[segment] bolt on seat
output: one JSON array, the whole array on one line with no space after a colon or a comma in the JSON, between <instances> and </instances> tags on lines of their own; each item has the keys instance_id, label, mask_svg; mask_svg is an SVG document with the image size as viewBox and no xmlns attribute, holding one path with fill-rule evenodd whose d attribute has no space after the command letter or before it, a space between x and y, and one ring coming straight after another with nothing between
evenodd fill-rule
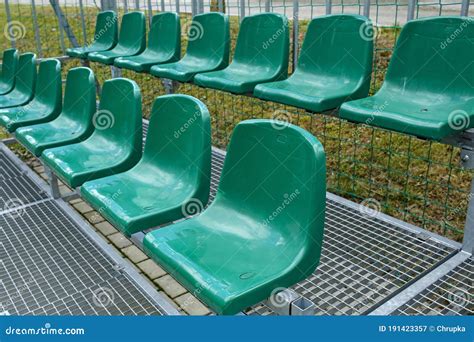
<instances>
[{"instance_id":1,"label":"bolt on seat","mask_svg":"<svg viewBox=\"0 0 474 342\"><path fill-rule=\"evenodd\" d=\"M95 78L91 69L84 67L78 67L70 70L67 75L66 82L64 100L61 113L53 120L45 123L37 124L16 129L15 134L17 140L26 148L36 156L39 157L45 149L79 142L90 136L93 130L92 118L96 109Z\"/></svg>"},{"instance_id":2,"label":"bolt on seat","mask_svg":"<svg viewBox=\"0 0 474 342\"><path fill-rule=\"evenodd\" d=\"M0 109L0 125L4 127L11 133L15 131L19 127L32 125L50 121L56 118L61 111L62 99L61 63L56 59L48 59L40 62L37 79L36 92L32 101L22 106Z\"/></svg>"},{"instance_id":3,"label":"bolt on seat","mask_svg":"<svg viewBox=\"0 0 474 342\"><path fill-rule=\"evenodd\" d=\"M474 26L468 17L437 17L410 21L403 27L394 50L383 85L379 91L372 97L345 103L341 107L339 114L341 118L355 122L359 122L431 140L442 140L463 130L474 127L474 65L473 61L474 51Z\"/></svg>"},{"instance_id":4,"label":"bolt on seat","mask_svg":"<svg viewBox=\"0 0 474 342\"><path fill-rule=\"evenodd\" d=\"M18 67L18 53L16 49L7 49L3 51L1 72L0 77L0 96L8 93L14 88L15 82L15 75L17 71Z\"/></svg>"},{"instance_id":5,"label":"bolt on seat","mask_svg":"<svg viewBox=\"0 0 474 342\"><path fill-rule=\"evenodd\" d=\"M118 19L116 13L112 11L104 11L99 13L98 12L95 29L94 39L92 43L85 46L66 49L66 54L71 57L83 59L87 59L88 53L106 51L114 48L117 43L118 37Z\"/></svg>"},{"instance_id":6,"label":"bolt on seat","mask_svg":"<svg viewBox=\"0 0 474 342\"><path fill-rule=\"evenodd\" d=\"M144 251L189 290L218 314L234 314L267 298L277 288L291 286L312 274L319 262L324 228L326 187L325 154L322 146L316 138L301 128L291 125L282 130L275 120L247 120L237 125L232 136L215 200L203 213L190 219L147 233L144 239Z\"/></svg>"},{"instance_id":7,"label":"bolt on seat","mask_svg":"<svg viewBox=\"0 0 474 342\"><path fill-rule=\"evenodd\" d=\"M228 16L220 13L213 12L194 16L191 24L188 28L188 44L185 56L177 62L157 65L151 67L150 72L152 75L181 82L191 82L197 73L223 69L228 65L229 58L230 38L230 29Z\"/></svg>"},{"instance_id":8,"label":"bolt on seat","mask_svg":"<svg viewBox=\"0 0 474 342\"><path fill-rule=\"evenodd\" d=\"M95 129L90 137L78 143L48 149L43 152L41 158L45 165L49 167L57 176L72 188L80 186L87 181L104 177L129 170L140 160L142 153L142 122L141 97L138 85L133 81L123 78L117 78L104 82L103 88L98 111L94 115L92 120Z\"/></svg>"},{"instance_id":9,"label":"bolt on seat","mask_svg":"<svg viewBox=\"0 0 474 342\"><path fill-rule=\"evenodd\" d=\"M87 59L94 62L98 62L107 65L113 65L115 59L119 57L124 57L138 55L146 48L146 26L145 17L142 12L130 12L123 15L121 24L119 37L117 45L112 49L108 51L92 52L87 55Z\"/></svg>"},{"instance_id":10,"label":"bolt on seat","mask_svg":"<svg viewBox=\"0 0 474 342\"><path fill-rule=\"evenodd\" d=\"M328 15L313 19L310 23L303 43L295 72L288 79L283 81L260 84L255 87L254 95L259 98L300 108L313 112L322 112L337 108L344 102L350 99L357 99L368 96L372 68L373 46L373 28L369 18L357 15Z\"/></svg>"},{"instance_id":11,"label":"bolt on seat","mask_svg":"<svg viewBox=\"0 0 474 342\"><path fill-rule=\"evenodd\" d=\"M180 57L181 45L181 33L179 15L175 13L167 12L153 15L148 38L148 46L144 52L139 55L128 57L120 57L114 60L114 65L118 67L133 70L137 72L148 72L153 65L178 61Z\"/></svg>"},{"instance_id":12,"label":"bolt on seat","mask_svg":"<svg viewBox=\"0 0 474 342\"><path fill-rule=\"evenodd\" d=\"M211 142L209 113L205 105L195 98L185 95L169 95L156 98L153 107L143 157L137 165L126 172L84 183L81 189L81 197L124 233L129 236L140 231L180 219L187 216L186 207L196 205L201 208L207 204L210 188Z\"/></svg>"},{"instance_id":13,"label":"bolt on seat","mask_svg":"<svg viewBox=\"0 0 474 342\"><path fill-rule=\"evenodd\" d=\"M32 53L25 53L20 56L17 70L15 74L15 80L13 89L9 93L0 96L0 108L6 108L18 106L21 106L30 102L34 95L35 91L35 86L37 74L36 73L36 56Z\"/></svg>"},{"instance_id":14,"label":"bolt on seat","mask_svg":"<svg viewBox=\"0 0 474 342\"><path fill-rule=\"evenodd\" d=\"M252 92L255 86L260 83L269 82L286 79L288 74L289 40L288 20L283 15L271 13L263 13L246 17L242 20L236 44L234 56L231 64L226 69L196 75L194 82L198 85L239 94Z\"/></svg>"}]
</instances>

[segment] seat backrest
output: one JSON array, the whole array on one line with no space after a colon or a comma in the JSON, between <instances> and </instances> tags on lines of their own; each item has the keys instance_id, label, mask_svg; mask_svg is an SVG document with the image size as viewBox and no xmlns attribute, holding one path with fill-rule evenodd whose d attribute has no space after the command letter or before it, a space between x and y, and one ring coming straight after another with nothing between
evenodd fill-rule
<instances>
[{"instance_id":1,"label":"seat backrest","mask_svg":"<svg viewBox=\"0 0 474 342\"><path fill-rule=\"evenodd\" d=\"M233 61L240 63L269 68L274 71L287 75L289 52L289 31L287 18L283 15L271 13L262 13L246 17L242 20L236 44Z\"/></svg>"},{"instance_id":2,"label":"seat backrest","mask_svg":"<svg viewBox=\"0 0 474 342\"><path fill-rule=\"evenodd\" d=\"M55 59L47 59L40 62L38 70L36 89L34 100L47 105L51 108L53 112L57 114L61 111L62 103L62 89L61 66L60 60Z\"/></svg>"},{"instance_id":3,"label":"seat backrest","mask_svg":"<svg viewBox=\"0 0 474 342\"><path fill-rule=\"evenodd\" d=\"M19 62L17 71L15 77L15 86L14 90L19 93L30 99L34 96L36 81L37 74L36 65L36 55L33 53L24 53L19 56Z\"/></svg>"},{"instance_id":4,"label":"seat backrest","mask_svg":"<svg viewBox=\"0 0 474 342\"><path fill-rule=\"evenodd\" d=\"M195 186L194 197L207 200L209 195L210 183L211 149L211 138L210 115L206 106L199 100L190 96L180 94L157 97L153 105L144 152L143 161L155 165L170 175Z\"/></svg>"},{"instance_id":5,"label":"seat backrest","mask_svg":"<svg viewBox=\"0 0 474 342\"><path fill-rule=\"evenodd\" d=\"M92 118L96 110L96 95L95 80L93 71L86 67L79 67L70 69L67 75L65 89L63 108L61 115L76 122L87 132L92 132L93 128L92 122Z\"/></svg>"},{"instance_id":6,"label":"seat backrest","mask_svg":"<svg viewBox=\"0 0 474 342\"><path fill-rule=\"evenodd\" d=\"M443 96L458 97L474 97L474 91L473 83L474 67L473 59L474 53L474 26L471 19L466 17L437 17L431 18L414 20L407 23L403 28L397 41L388 69L383 87L403 93L414 92L435 93Z\"/></svg>"},{"instance_id":7,"label":"seat backrest","mask_svg":"<svg viewBox=\"0 0 474 342\"><path fill-rule=\"evenodd\" d=\"M275 120L247 120L238 124L234 130L226 157L216 198L212 206L222 203L233 208L241 214L259 224L260 229L256 234L266 236L265 230L276 230L290 241L301 244L301 249L311 266L311 272L319 259L324 228L326 181L326 166L324 149L318 140L305 130L293 125L283 126Z\"/></svg>"},{"instance_id":8,"label":"seat backrest","mask_svg":"<svg viewBox=\"0 0 474 342\"><path fill-rule=\"evenodd\" d=\"M6 49L3 53L2 62L1 77L0 75L1 82L9 87L8 89L11 90L15 83L15 74L17 70L18 66L18 53L16 49Z\"/></svg>"},{"instance_id":9,"label":"seat backrest","mask_svg":"<svg viewBox=\"0 0 474 342\"><path fill-rule=\"evenodd\" d=\"M149 33L148 45L148 49L171 56L173 61L179 60L181 49L181 36L180 19L178 13L165 12L164 13L160 13L153 16Z\"/></svg>"},{"instance_id":10,"label":"seat backrest","mask_svg":"<svg viewBox=\"0 0 474 342\"><path fill-rule=\"evenodd\" d=\"M96 139L100 141L106 141L117 146L128 153L133 153L134 163L138 162L142 154L142 120L141 97L139 86L134 81L124 78L116 78L104 82L98 111L93 116L93 124L95 128L94 132L89 139L92 143Z\"/></svg>"},{"instance_id":11,"label":"seat backrest","mask_svg":"<svg viewBox=\"0 0 474 342\"><path fill-rule=\"evenodd\" d=\"M369 90L372 67L374 31L372 24L368 18L358 15L337 14L318 17L310 22L300 53L296 73L302 72L317 75L333 77L343 82L348 81L359 83L366 96Z\"/></svg>"},{"instance_id":12,"label":"seat backrest","mask_svg":"<svg viewBox=\"0 0 474 342\"><path fill-rule=\"evenodd\" d=\"M101 45L105 47L110 48L114 47L117 43L118 39L118 17L114 11L103 11L98 14L95 28L94 41Z\"/></svg>"},{"instance_id":13,"label":"seat backrest","mask_svg":"<svg viewBox=\"0 0 474 342\"><path fill-rule=\"evenodd\" d=\"M121 23L118 45L125 49L130 50L130 53L140 53L145 49L146 45L146 22L144 14L141 12L130 12L123 15Z\"/></svg>"},{"instance_id":14,"label":"seat backrest","mask_svg":"<svg viewBox=\"0 0 474 342\"><path fill-rule=\"evenodd\" d=\"M223 68L229 64L230 35L229 16L215 12L197 15L193 19L191 25L187 28L188 44L185 58L189 56L207 60L219 68Z\"/></svg>"}]
</instances>

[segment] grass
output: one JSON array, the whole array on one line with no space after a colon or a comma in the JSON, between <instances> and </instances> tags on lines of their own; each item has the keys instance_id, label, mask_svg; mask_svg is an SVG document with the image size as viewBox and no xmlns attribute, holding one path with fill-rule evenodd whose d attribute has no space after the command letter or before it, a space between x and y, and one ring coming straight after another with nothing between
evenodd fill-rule
<instances>
[{"instance_id":1,"label":"grass","mask_svg":"<svg viewBox=\"0 0 474 342\"><path fill-rule=\"evenodd\" d=\"M310 114L302 110L245 96L237 96L217 91L200 88L189 84L182 84L177 91L198 97L208 106L212 116L213 144L225 148L231 135L232 130L239 121L250 118L271 118L282 111L296 124L313 133L324 145L327 156L327 178L328 190L357 202L374 198L380 205L380 209L385 213L456 240L461 241L469 196L469 189L472 173L459 167L459 149L438 143L426 141L405 135L365 126L352 124L327 115ZM63 55L57 21L51 8L46 6L37 6L39 33L44 56L49 57ZM382 83L399 30L397 27L380 29L377 37L371 93L375 92ZM148 116L152 103L156 97L165 93L159 80L149 75L125 71L122 76L134 79L142 90L144 116ZM35 36L31 18L31 8L26 5L17 5L12 8L12 19L21 21L26 28L24 37L16 42L20 51L36 51ZM78 7L63 7L73 31L81 43L81 24ZM88 38L92 39L96 8L85 8ZM109 68L94 63L92 67L100 83L111 77ZM237 18L232 17L231 24L233 50L239 26ZM0 28L4 28L6 21L4 6L0 4ZM300 32L299 39L301 43L309 21L300 21ZM64 77L69 69L80 64L76 61L67 61L63 67ZM190 15L182 15L183 33L190 20ZM10 46L4 38L0 43L2 50ZM186 38L183 34L182 47L185 52Z\"/></svg>"}]
</instances>

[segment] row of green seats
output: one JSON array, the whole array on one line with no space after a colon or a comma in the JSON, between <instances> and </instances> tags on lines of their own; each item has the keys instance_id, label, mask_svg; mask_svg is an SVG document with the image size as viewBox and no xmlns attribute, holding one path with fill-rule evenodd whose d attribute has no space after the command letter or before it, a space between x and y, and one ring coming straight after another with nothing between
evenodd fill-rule
<instances>
[{"instance_id":1,"label":"row of green seats","mask_svg":"<svg viewBox=\"0 0 474 342\"><path fill-rule=\"evenodd\" d=\"M121 231L128 235L166 224L171 225L146 233L144 240L144 251L218 314L234 314L269 297L275 289L288 287L309 276L318 265L321 251L325 213L325 154L322 146L316 138L301 128L291 125L282 130L276 121L268 120L248 120L237 125L232 136L215 200L209 205L211 170L211 136L210 113L201 101L186 95L170 95L158 97L153 104L145 146L142 153L142 118L140 90L135 82L122 77L104 82L98 109L95 108L95 88L93 71L85 67L72 68L67 75L64 98L61 106L60 62L52 58L39 64L38 89L32 101L40 101L40 91L48 78L57 81L48 93L59 100L58 110L45 116L42 108L27 105L5 109L3 122L17 123L18 127L11 129L20 143L33 153L64 182L74 188L80 187L81 196ZM17 114L21 111L27 112L27 118Z\"/></svg>"},{"instance_id":2,"label":"row of green seats","mask_svg":"<svg viewBox=\"0 0 474 342\"><path fill-rule=\"evenodd\" d=\"M241 24L232 63L228 66L229 40L228 17L218 13L208 13L193 17L186 56L174 63L158 62L148 70L153 75L182 82L193 82L200 86L227 91L238 94L253 93L256 97L305 109L317 113L339 109L339 116L349 121L368 124L432 140L442 140L474 126L473 89L470 80L473 74L472 55L474 51L474 30L468 17L445 17L427 18L410 21L403 28L394 50L383 86L374 96L368 98L372 68L374 34L372 25L367 18L355 15L331 15L314 18L310 23L301 50L297 66L293 74L287 79L288 55L288 26L286 17L277 14L267 13L246 17ZM117 66L128 67L118 62Z\"/></svg>"}]
</instances>

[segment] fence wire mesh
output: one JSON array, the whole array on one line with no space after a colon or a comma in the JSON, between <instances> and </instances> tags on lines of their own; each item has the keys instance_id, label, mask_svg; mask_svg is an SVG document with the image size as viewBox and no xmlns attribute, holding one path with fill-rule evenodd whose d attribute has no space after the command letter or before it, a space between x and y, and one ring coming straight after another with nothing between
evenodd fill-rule
<instances>
[{"instance_id":1,"label":"fence wire mesh","mask_svg":"<svg viewBox=\"0 0 474 342\"><path fill-rule=\"evenodd\" d=\"M461 240L470 195L469 190L473 173L460 167L459 148L363 125L353 124L330 115L312 114L299 109L246 96L238 96L214 90L199 88L191 84L182 84L177 91L199 97L209 108L212 114L213 144L224 149L230 138L232 130L239 121L251 118L276 118L291 122L305 128L321 140L327 153L328 190L382 212L457 240ZM381 86L400 29L409 18L445 15L460 15L462 11L474 16L474 8L468 1L450 0L427 1L381 0L370 5L370 1L356 0L299 0L296 14L293 1L236 0L232 1L166 0L118 0L115 7L120 16L129 11L138 10L145 12L148 18L161 11L177 11L181 13L182 34L182 54L186 49L186 32L194 12L223 11L231 15L232 52L235 45L241 16L267 11L285 14L292 20L298 18L298 44L292 41L292 48L300 46L311 18L328 13L347 13L368 14L376 26L374 62L371 93L375 93ZM55 11L56 0L8 0L0 4L0 26L4 34L0 43L2 50L14 45L21 51L35 51L41 57L63 56L75 39L80 46L93 41L95 19L103 4L98 0L59 0ZM155 98L166 92L157 78L124 70L123 76L136 80L142 91L144 112L146 117ZM93 63L92 66L100 83L111 77L110 68ZM80 63L73 60L65 63L63 73Z\"/></svg>"}]
</instances>

